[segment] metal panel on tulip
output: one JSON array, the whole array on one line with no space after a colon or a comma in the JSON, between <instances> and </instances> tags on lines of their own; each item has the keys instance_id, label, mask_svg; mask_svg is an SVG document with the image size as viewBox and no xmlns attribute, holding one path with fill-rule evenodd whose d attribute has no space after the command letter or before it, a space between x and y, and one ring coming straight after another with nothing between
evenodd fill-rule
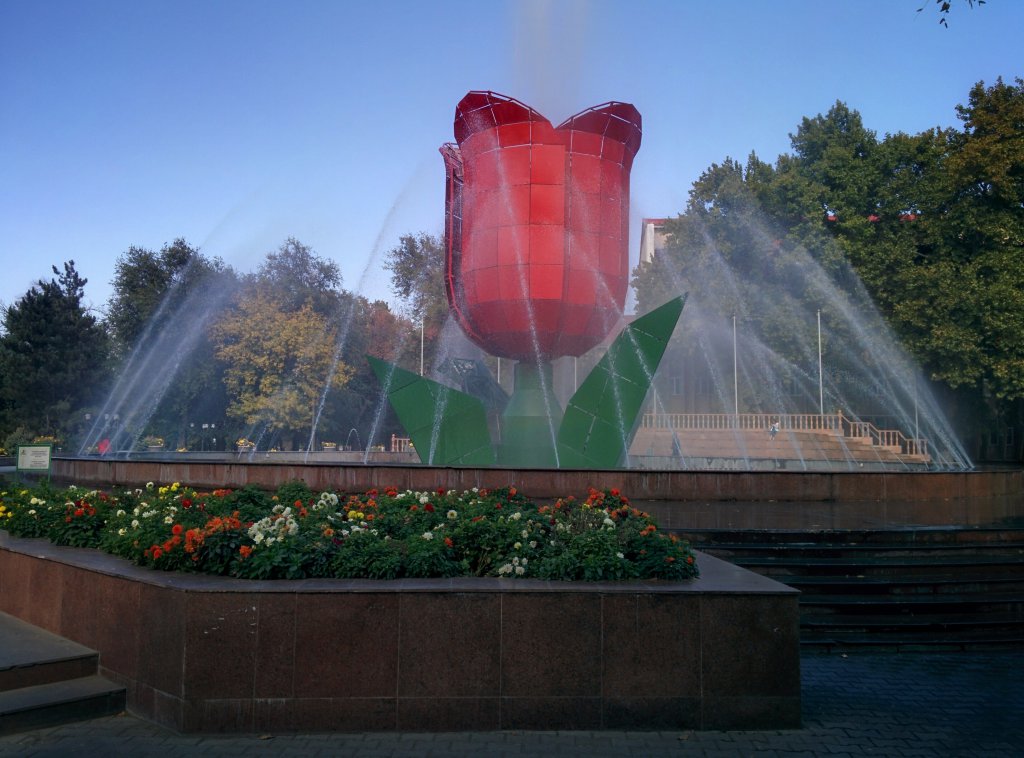
<instances>
[{"instance_id":1,"label":"metal panel on tulip","mask_svg":"<svg viewBox=\"0 0 1024 758\"><path fill-rule=\"evenodd\" d=\"M631 104L612 102L581 112L556 127L529 106L494 92L469 92L457 106L454 126L457 145L447 144L441 150L446 166L446 283L449 301L456 319L473 341L492 355L536 362L567 355L579 356L600 342L621 316L628 284L628 223L630 167L641 142L641 116Z\"/></svg>"}]
</instances>

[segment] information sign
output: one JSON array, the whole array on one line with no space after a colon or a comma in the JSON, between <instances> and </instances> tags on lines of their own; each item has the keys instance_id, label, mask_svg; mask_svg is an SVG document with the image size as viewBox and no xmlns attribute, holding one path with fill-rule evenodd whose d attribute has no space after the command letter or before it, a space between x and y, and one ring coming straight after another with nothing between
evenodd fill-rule
<instances>
[{"instance_id":1,"label":"information sign","mask_svg":"<svg viewBox=\"0 0 1024 758\"><path fill-rule=\"evenodd\" d=\"M34 445L22 445L18 446L17 455L17 463L16 467L18 471L49 472L51 464L51 456L52 446L49 444L38 444Z\"/></svg>"}]
</instances>

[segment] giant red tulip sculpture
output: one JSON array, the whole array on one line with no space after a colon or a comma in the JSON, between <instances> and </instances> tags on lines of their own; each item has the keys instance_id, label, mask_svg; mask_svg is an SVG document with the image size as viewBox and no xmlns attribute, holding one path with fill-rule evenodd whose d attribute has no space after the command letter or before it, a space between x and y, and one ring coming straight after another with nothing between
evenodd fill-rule
<instances>
[{"instance_id":1,"label":"giant red tulip sculpture","mask_svg":"<svg viewBox=\"0 0 1024 758\"><path fill-rule=\"evenodd\" d=\"M489 354L515 360L515 389L502 416L496 461L515 466L611 466L621 461L644 394L682 308L682 300L673 301L657 320L658 328L644 326L657 311L635 322L621 335L569 403L564 418L552 392L551 359L581 355L601 342L622 316L629 279L628 230L630 169L641 142L641 116L634 106L614 101L583 111L555 127L538 112L516 100L490 91L469 92L455 108L455 141L440 148L446 165L446 288L451 312L469 338ZM476 462L484 453L486 435L475 434L469 442L454 427L485 415L471 401L404 373L388 395L419 450L426 443L433 463ZM429 440L418 422L422 444L402 417L422 413L423 400L442 397L455 408L435 414ZM395 384L395 370L374 363L383 382Z\"/></svg>"}]
</instances>

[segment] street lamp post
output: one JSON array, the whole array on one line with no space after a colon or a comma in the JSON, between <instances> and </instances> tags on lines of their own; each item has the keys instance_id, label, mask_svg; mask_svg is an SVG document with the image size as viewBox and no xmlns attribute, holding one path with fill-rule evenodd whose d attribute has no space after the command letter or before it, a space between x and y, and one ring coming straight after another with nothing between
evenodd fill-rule
<instances>
[{"instance_id":1,"label":"street lamp post","mask_svg":"<svg viewBox=\"0 0 1024 758\"><path fill-rule=\"evenodd\" d=\"M822 352L821 329L821 319L820 308L817 311L817 326L818 348L818 362L819 384L819 414L824 417L823 394Z\"/></svg>"},{"instance_id":2,"label":"street lamp post","mask_svg":"<svg viewBox=\"0 0 1024 758\"><path fill-rule=\"evenodd\" d=\"M737 346L736 317L734 313L732 320L733 357L734 381L734 412L738 425L738 369Z\"/></svg>"}]
</instances>

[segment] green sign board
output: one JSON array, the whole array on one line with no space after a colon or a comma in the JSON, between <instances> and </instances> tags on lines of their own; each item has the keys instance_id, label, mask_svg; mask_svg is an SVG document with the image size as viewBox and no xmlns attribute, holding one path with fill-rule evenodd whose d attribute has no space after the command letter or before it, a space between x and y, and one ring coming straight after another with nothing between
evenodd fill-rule
<instances>
[{"instance_id":1,"label":"green sign board","mask_svg":"<svg viewBox=\"0 0 1024 758\"><path fill-rule=\"evenodd\" d=\"M17 451L17 460L16 467L18 471L43 472L50 473L52 445L48 444L35 444L33 445L19 445Z\"/></svg>"}]
</instances>

